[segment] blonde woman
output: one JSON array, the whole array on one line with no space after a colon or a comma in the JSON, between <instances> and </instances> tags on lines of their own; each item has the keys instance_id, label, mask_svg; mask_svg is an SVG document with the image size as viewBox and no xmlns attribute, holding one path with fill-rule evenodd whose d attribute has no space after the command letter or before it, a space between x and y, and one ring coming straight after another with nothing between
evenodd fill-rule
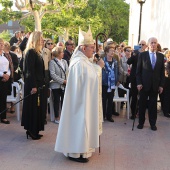
<instances>
[{"instance_id":1,"label":"blonde woman","mask_svg":"<svg viewBox=\"0 0 170 170\"><path fill-rule=\"evenodd\" d=\"M58 124L60 120L59 111L59 105L61 101L61 107L62 109L63 97L64 99L64 94L66 83L66 75L68 71L68 65L66 60L62 59L64 55L63 48L61 47L56 47L52 53L52 55L54 59L50 61L49 65L49 69L52 80L52 82L50 84L50 88L52 89L54 100L54 105L55 119L55 123L57 123Z\"/></svg>"},{"instance_id":2,"label":"blonde woman","mask_svg":"<svg viewBox=\"0 0 170 170\"><path fill-rule=\"evenodd\" d=\"M24 74L25 72L24 79L25 80L24 95L26 96L31 93L32 95L28 97L24 100L23 106L22 119L21 125L25 127L23 128L28 131L26 131L27 139L29 135L33 140L37 140L41 138L43 136L39 134L39 131L44 130L44 116L46 111L44 108L46 104L46 102L44 99L45 94L43 86L45 84L44 79L45 75L44 74L44 63L41 55L41 51L43 44L43 40L42 33L38 31L34 31L36 32L31 33L30 37L29 37L25 52L25 67Z\"/></svg>"}]
</instances>

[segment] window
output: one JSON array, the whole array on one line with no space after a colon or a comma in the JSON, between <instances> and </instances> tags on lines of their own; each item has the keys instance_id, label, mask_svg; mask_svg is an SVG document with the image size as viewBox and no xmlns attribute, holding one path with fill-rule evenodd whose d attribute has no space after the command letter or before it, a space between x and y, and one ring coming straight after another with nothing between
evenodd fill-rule
<instances>
[{"instance_id":1,"label":"window","mask_svg":"<svg viewBox=\"0 0 170 170\"><path fill-rule=\"evenodd\" d=\"M12 24L13 24L11 20L9 21L8 22L8 26L12 26Z\"/></svg>"}]
</instances>

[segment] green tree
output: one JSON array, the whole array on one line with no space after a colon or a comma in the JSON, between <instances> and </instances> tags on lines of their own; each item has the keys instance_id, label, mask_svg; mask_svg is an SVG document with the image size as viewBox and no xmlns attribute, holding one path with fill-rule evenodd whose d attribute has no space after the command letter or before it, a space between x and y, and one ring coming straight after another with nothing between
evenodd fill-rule
<instances>
[{"instance_id":1,"label":"green tree","mask_svg":"<svg viewBox=\"0 0 170 170\"><path fill-rule=\"evenodd\" d=\"M129 16L129 4L125 3L124 0L88 0L87 7L80 10L77 10L77 14L85 21L84 26L84 27L88 27L88 23L89 24L91 25L94 37L100 32L104 33L109 37L113 39L114 41L119 42L124 41L122 40L128 39Z\"/></svg>"},{"instance_id":2,"label":"green tree","mask_svg":"<svg viewBox=\"0 0 170 170\"><path fill-rule=\"evenodd\" d=\"M59 36L63 35L64 39L67 40L68 36L71 36L77 38L79 25L83 30L87 30L89 25L91 25L92 30L94 37L100 32L104 32L107 36L112 38L115 42L120 42L128 38L129 13L129 4L125 3L124 0L49 0L45 2L38 0L32 0L26 1L20 0L16 0L15 6L21 11L25 10L29 11L22 15L20 24L25 26L28 31L38 30L42 30L47 37L52 35ZM0 0L3 6L8 7L8 11L10 11L12 5L10 0ZM2 17L6 17L5 21L11 20L11 18L15 18L15 16L10 16L6 15L5 11L2 11L0 18L3 21ZM20 14L16 12L18 15Z\"/></svg>"},{"instance_id":3,"label":"green tree","mask_svg":"<svg viewBox=\"0 0 170 170\"><path fill-rule=\"evenodd\" d=\"M8 30L6 31L2 31L4 32L0 33L0 38L2 38L4 40L9 42L9 41L11 37L11 35L9 31Z\"/></svg>"},{"instance_id":4,"label":"green tree","mask_svg":"<svg viewBox=\"0 0 170 170\"><path fill-rule=\"evenodd\" d=\"M105 33L115 41L118 42L120 42L126 39L128 39L128 35L129 19L129 4L125 3L124 0L99 0L98 3L97 7L96 12L99 16L102 22L103 28L102 28Z\"/></svg>"},{"instance_id":5,"label":"green tree","mask_svg":"<svg viewBox=\"0 0 170 170\"><path fill-rule=\"evenodd\" d=\"M0 0L0 3L2 6L3 7L0 12L0 24L7 22L10 20L19 20L17 19L21 18L22 14L20 11L12 11L11 7L13 6L13 2L10 0Z\"/></svg>"},{"instance_id":6,"label":"green tree","mask_svg":"<svg viewBox=\"0 0 170 170\"><path fill-rule=\"evenodd\" d=\"M61 11L59 15L57 14L46 14L43 19L42 22L42 27L43 31L53 30L59 35L63 34L66 36L62 37L66 40L67 40L68 36L75 37L77 37L78 33L79 26L81 26L83 29L85 26L88 27L88 25L93 25L93 29L91 30L95 30L94 27L96 24L96 27L100 24L98 16L91 17L92 16L87 15L81 15L85 12L83 11L88 11L88 7L86 2L86 5L84 2L78 9L76 8L71 8L64 10ZM53 33L52 31L51 34ZM86 16L90 16L88 17Z\"/></svg>"}]
</instances>

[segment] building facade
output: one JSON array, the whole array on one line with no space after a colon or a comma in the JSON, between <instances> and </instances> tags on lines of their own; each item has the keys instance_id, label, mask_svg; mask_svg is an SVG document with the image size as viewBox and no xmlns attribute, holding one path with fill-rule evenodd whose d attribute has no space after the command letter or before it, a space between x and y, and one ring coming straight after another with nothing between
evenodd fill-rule
<instances>
[{"instance_id":1,"label":"building facade","mask_svg":"<svg viewBox=\"0 0 170 170\"><path fill-rule=\"evenodd\" d=\"M24 27L20 25L18 21L10 21L12 20L9 21L6 23L0 25L0 33L4 31L4 30L8 30L12 36L16 31L24 31L25 28Z\"/></svg>"},{"instance_id":2,"label":"building facade","mask_svg":"<svg viewBox=\"0 0 170 170\"><path fill-rule=\"evenodd\" d=\"M161 44L162 48L166 48L164 47L170 48L170 43L169 39L170 31L169 33L170 22L168 21L170 14L169 12L170 0L145 0L147 1L143 4L142 13L141 30L141 34L140 39L147 41L148 39L149 38L153 36L157 38L159 43ZM131 0L130 5L129 27L129 45L133 47L133 46L138 44L139 21L140 15L140 4L136 1L138 0Z\"/></svg>"}]
</instances>

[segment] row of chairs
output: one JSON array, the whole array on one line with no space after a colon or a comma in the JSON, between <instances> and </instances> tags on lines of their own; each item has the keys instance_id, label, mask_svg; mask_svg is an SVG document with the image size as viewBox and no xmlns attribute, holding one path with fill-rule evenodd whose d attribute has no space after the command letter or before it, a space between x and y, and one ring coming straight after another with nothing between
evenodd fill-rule
<instances>
[{"instance_id":1,"label":"row of chairs","mask_svg":"<svg viewBox=\"0 0 170 170\"><path fill-rule=\"evenodd\" d=\"M129 89L124 88L122 84L118 85L120 86L116 86L114 99L113 100L115 103L117 113L118 112L120 112L120 103L122 102L126 102L127 104L127 119L129 119L130 106L129 101ZM22 79L18 80L19 83L15 82L13 82L12 86L12 90L11 95L8 95L7 98L7 102L11 102L15 103L19 101L24 95L24 83ZM50 117L51 121L53 121L55 120L54 113L53 98L52 91L50 88L50 98L49 96L48 101L50 109ZM15 105L17 114L17 120L20 121L21 117L21 115L20 110L21 106L20 102ZM126 95L123 97L119 97L118 92L118 88L120 88L126 91ZM14 95L14 88L16 88L16 95Z\"/></svg>"},{"instance_id":2,"label":"row of chairs","mask_svg":"<svg viewBox=\"0 0 170 170\"><path fill-rule=\"evenodd\" d=\"M120 113L120 106L121 102L126 102L127 107L126 109L127 115L127 119L129 119L130 108L129 97L129 89L125 88L121 83L119 86L116 86L114 99L113 100L114 103L115 101L116 111ZM51 121L54 121L55 119L54 113L53 98L52 90L50 88L50 98L49 96L48 101L50 109L50 117ZM122 89L126 91L126 93L124 97L119 97L118 92L118 88Z\"/></svg>"},{"instance_id":3,"label":"row of chairs","mask_svg":"<svg viewBox=\"0 0 170 170\"><path fill-rule=\"evenodd\" d=\"M11 102L15 103L18 102L15 106L17 114L17 120L20 121L20 102L17 101L19 101L21 96L24 96L24 83L22 79L19 79L18 82L20 83L14 82L12 84L12 90L11 95L8 95L7 98L7 102ZM14 89L16 89L16 96L15 94Z\"/></svg>"}]
</instances>

